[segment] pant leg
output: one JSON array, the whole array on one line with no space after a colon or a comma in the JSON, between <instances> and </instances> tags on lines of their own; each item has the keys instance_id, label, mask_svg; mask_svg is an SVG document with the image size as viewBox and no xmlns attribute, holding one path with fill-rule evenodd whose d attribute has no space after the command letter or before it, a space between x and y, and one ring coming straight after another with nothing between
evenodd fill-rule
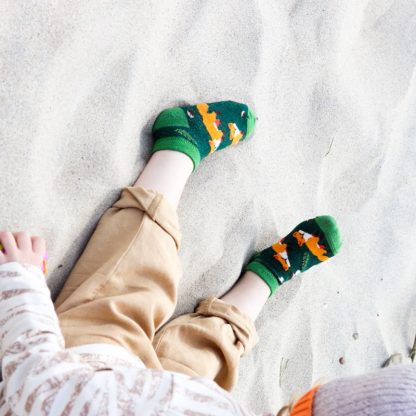
<instances>
[{"instance_id":1,"label":"pant leg","mask_svg":"<svg viewBox=\"0 0 416 416\"><path fill-rule=\"evenodd\" d=\"M68 278L55 304L56 309L67 347L95 343L109 343L123 346L134 354L140 357L147 367L162 368L153 348L152 343L155 332L169 319L175 308L177 295L177 285L182 272L178 254L181 239L177 214L172 205L158 192L141 187L127 187L122 190L120 199L103 215L85 249Z\"/></svg>"},{"instance_id":2,"label":"pant leg","mask_svg":"<svg viewBox=\"0 0 416 416\"><path fill-rule=\"evenodd\" d=\"M164 369L187 374L193 376L204 376L213 380L223 388L230 391L237 381L240 357L250 351L257 342L258 338L254 324L251 319L241 313L237 308L218 299L212 297L201 302L195 312L181 316L173 320L157 332L154 341L154 348Z\"/></svg>"}]
</instances>

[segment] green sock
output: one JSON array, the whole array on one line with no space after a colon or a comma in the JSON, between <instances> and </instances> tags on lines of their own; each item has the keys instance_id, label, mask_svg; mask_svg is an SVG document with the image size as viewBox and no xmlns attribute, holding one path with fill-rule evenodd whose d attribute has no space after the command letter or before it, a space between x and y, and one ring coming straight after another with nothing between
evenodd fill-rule
<instances>
[{"instance_id":1,"label":"green sock","mask_svg":"<svg viewBox=\"0 0 416 416\"><path fill-rule=\"evenodd\" d=\"M275 292L278 286L289 280L298 272L303 272L315 265L327 260L338 252L341 246L341 241L339 231L334 218L330 216L317 216L319 217L302 222L291 231L288 235L271 246L254 255L244 269L252 271L258 275L269 286L272 295Z\"/></svg>"},{"instance_id":2,"label":"green sock","mask_svg":"<svg viewBox=\"0 0 416 416\"><path fill-rule=\"evenodd\" d=\"M187 154L193 161L195 170L202 159L215 151L220 150L230 145L234 145L250 136L254 128L256 118L247 105L231 101L223 101L214 103L202 103L192 106L185 106L166 109L159 114L154 123L152 130L155 141L151 153L161 150L175 150Z\"/></svg>"}]
</instances>

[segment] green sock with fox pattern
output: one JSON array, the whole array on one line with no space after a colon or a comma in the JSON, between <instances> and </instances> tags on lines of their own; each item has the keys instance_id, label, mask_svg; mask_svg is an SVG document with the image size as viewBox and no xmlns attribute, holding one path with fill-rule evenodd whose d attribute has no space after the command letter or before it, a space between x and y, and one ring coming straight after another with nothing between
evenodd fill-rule
<instances>
[{"instance_id":1,"label":"green sock with fox pattern","mask_svg":"<svg viewBox=\"0 0 416 416\"><path fill-rule=\"evenodd\" d=\"M257 274L269 286L272 295L280 285L289 280L296 274L327 260L338 252L342 244L338 228L334 218L330 216L320 216L303 222L296 226L288 235L271 246L254 255L243 270L249 270Z\"/></svg>"},{"instance_id":2,"label":"green sock with fox pattern","mask_svg":"<svg viewBox=\"0 0 416 416\"><path fill-rule=\"evenodd\" d=\"M199 166L200 161L208 155L231 145L235 145L249 137L253 131L256 119L253 113L247 105L231 101L222 101L213 103L200 103L196 105L169 108L160 113L153 124L152 133L155 140L152 149L152 153L161 150L175 150L186 154L193 160L194 170Z\"/></svg>"}]
</instances>

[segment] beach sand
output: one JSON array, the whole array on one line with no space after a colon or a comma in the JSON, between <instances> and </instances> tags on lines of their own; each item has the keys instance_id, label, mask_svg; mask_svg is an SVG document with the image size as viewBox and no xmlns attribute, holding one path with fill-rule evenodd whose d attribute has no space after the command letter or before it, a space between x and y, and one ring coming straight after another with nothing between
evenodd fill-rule
<instances>
[{"instance_id":1,"label":"beach sand","mask_svg":"<svg viewBox=\"0 0 416 416\"><path fill-rule=\"evenodd\" d=\"M416 170L416 4L412 1L179 1L127 2L90 0L69 2L12 0L0 3L0 150L1 181L0 228L42 235L47 240L50 272L47 280L55 297L102 214L118 197L123 186L131 185L149 158L152 141L150 129L156 115L165 108L180 104L231 100L249 103L258 117L255 134L248 141L207 158L189 180L178 210L183 236L180 254L184 269L176 315L193 310L199 300L209 295L223 295L233 284L253 252L269 246L303 220L327 213L336 217L343 236L343 249L335 258L284 285L268 303L256 323L261 341L251 354L241 359L241 378L233 394L254 411L275 411L295 394L301 394L314 383L379 368L391 354L401 353L406 361L416 332L416 240L415 200Z\"/></svg>"}]
</instances>

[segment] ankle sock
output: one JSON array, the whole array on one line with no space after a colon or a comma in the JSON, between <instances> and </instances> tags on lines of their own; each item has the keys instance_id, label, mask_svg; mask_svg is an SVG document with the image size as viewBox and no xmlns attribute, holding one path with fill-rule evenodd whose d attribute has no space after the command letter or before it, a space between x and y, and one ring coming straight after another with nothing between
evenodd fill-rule
<instances>
[{"instance_id":1,"label":"ankle sock","mask_svg":"<svg viewBox=\"0 0 416 416\"><path fill-rule=\"evenodd\" d=\"M319 217L302 222L291 231L288 235L271 246L254 255L244 269L252 271L258 275L269 287L272 294L276 291L277 287L290 279L299 272L303 272L335 255L339 250L341 246L341 241L339 231L334 218L330 216L317 216Z\"/></svg>"},{"instance_id":2,"label":"ankle sock","mask_svg":"<svg viewBox=\"0 0 416 416\"><path fill-rule=\"evenodd\" d=\"M196 105L169 108L161 112L155 120L152 131L155 140L151 153L161 150L174 150L187 154L192 160L194 164L194 171L198 166L200 161L208 155L231 145L235 145L241 141L247 139L253 131L256 119L253 113L247 105L231 101L224 101L212 103L200 103Z\"/></svg>"}]
</instances>

